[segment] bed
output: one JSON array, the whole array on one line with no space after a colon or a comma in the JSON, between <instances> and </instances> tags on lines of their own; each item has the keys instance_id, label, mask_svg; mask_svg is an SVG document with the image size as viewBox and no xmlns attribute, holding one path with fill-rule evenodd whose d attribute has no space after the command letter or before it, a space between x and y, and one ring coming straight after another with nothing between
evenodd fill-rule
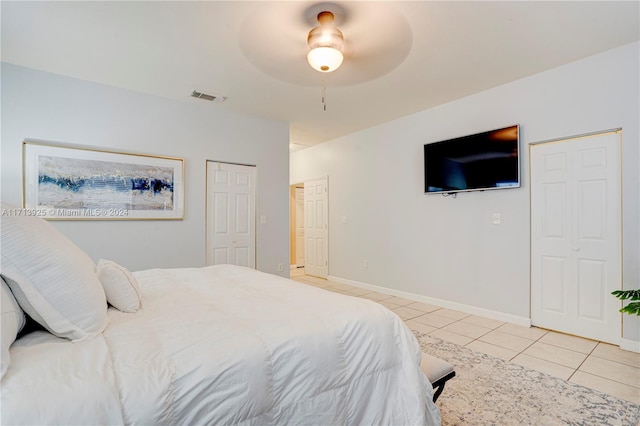
<instances>
[{"instance_id":1,"label":"bed","mask_svg":"<svg viewBox=\"0 0 640 426\"><path fill-rule=\"evenodd\" d=\"M57 287L55 297L45 291L51 287L51 274L45 266L52 263L35 250L34 259L39 259L34 271L18 271L21 255L14 253L41 241L43 234L60 248L62 236L48 223L37 219L25 225L20 219L2 220L2 258L3 294L3 353L8 312L19 321L16 308L4 303L14 295L16 304L31 316L39 317L45 330L29 333L12 342L4 357L1 387L1 424L43 424L282 425L287 424L312 425L434 425L440 423L439 411L432 402L432 387L420 369L421 350L411 332L396 315L373 301L337 294L243 267L229 265L176 269L152 269L128 274L132 281L139 306L124 306L107 287L102 287L103 299L95 289L75 298L86 286L83 280L68 298L104 304L104 317L86 309L76 319L56 317L46 310L60 302L56 314L70 303ZM36 275L46 274L36 298L32 295ZM67 239L63 255L72 250L86 264L87 260ZM87 264L84 272L72 271L81 276L90 272ZM62 268L76 268L77 261ZM47 307L37 305L47 298ZM61 273L69 281L69 271Z\"/></svg>"}]
</instances>

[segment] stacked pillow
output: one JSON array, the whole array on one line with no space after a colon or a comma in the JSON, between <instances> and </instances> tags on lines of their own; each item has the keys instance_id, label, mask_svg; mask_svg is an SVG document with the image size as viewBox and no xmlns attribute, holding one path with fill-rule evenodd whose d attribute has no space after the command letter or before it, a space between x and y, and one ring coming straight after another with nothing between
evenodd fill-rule
<instances>
[{"instance_id":1,"label":"stacked pillow","mask_svg":"<svg viewBox=\"0 0 640 426\"><path fill-rule=\"evenodd\" d=\"M1 366L0 369L0 378L3 377L9 365L10 359L9 347L16 340L17 335L24 326L25 322L25 316L22 310L18 304L5 281L0 278L1 292L0 297L1 309L1 343L2 345L0 355Z\"/></svg>"},{"instance_id":2,"label":"stacked pillow","mask_svg":"<svg viewBox=\"0 0 640 426\"><path fill-rule=\"evenodd\" d=\"M31 216L5 216L0 223L1 261L1 273L21 308L31 317L54 335L76 341L87 339L101 333L107 325L107 303L104 291L95 271L95 265L91 258L44 219Z\"/></svg>"},{"instance_id":3,"label":"stacked pillow","mask_svg":"<svg viewBox=\"0 0 640 426\"><path fill-rule=\"evenodd\" d=\"M140 307L140 291L138 283L134 276L124 267L112 261L101 259L98 263L96 271L104 290L108 302L120 311L130 313L136 312Z\"/></svg>"}]
</instances>

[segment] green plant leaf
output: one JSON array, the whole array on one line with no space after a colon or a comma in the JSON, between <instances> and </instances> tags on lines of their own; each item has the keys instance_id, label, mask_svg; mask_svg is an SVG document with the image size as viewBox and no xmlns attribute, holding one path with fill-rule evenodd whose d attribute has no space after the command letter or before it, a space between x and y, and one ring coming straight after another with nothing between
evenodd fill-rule
<instances>
[{"instance_id":1,"label":"green plant leaf","mask_svg":"<svg viewBox=\"0 0 640 426\"><path fill-rule=\"evenodd\" d=\"M627 305L619 310L619 311L623 313L627 313L631 315L635 315L640 316L640 302L632 302Z\"/></svg>"},{"instance_id":2,"label":"green plant leaf","mask_svg":"<svg viewBox=\"0 0 640 426\"><path fill-rule=\"evenodd\" d=\"M610 293L621 300L625 300L630 299L634 301L640 300L640 290L616 290Z\"/></svg>"}]
</instances>

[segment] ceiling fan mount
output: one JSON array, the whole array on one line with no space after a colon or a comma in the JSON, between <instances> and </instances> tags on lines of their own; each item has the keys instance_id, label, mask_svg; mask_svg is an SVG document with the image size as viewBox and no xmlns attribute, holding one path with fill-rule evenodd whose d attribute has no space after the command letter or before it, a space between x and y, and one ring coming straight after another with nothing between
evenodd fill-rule
<instances>
[{"instance_id":1,"label":"ceiling fan mount","mask_svg":"<svg viewBox=\"0 0 640 426\"><path fill-rule=\"evenodd\" d=\"M332 2L321 2L308 6L303 12L303 18L305 22L309 27L313 27L317 25L319 16L324 12L330 12L333 16L333 24L338 27L345 25L350 19L350 13L348 9L340 4Z\"/></svg>"}]
</instances>

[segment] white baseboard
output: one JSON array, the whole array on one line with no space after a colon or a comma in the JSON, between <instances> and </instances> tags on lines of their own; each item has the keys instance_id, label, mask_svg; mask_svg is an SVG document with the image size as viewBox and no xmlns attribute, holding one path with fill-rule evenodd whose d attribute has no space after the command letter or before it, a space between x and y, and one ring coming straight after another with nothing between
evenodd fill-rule
<instances>
[{"instance_id":1,"label":"white baseboard","mask_svg":"<svg viewBox=\"0 0 640 426\"><path fill-rule=\"evenodd\" d=\"M620 341L620 349L621 349L633 352L640 353L640 341L636 341L628 339L621 338Z\"/></svg>"},{"instance_id":2,"label":"white baseboard","mask_svg":"<svg viewBox=\"0 0 640 426\"><path fill-rule=\"evenodd\" d=\"M444 300L397 290L333 276L328 276L328 280L368 290L389 294L418 302L426 303L444 308L455 310L470 314L484 317L506 322L525 327L531 327L531 319L527 317L523 317L468 305Z\"/></svg>"},{"instance_id":3,"label":"white baseboard","mask_svg":"<svg viewBox=\"0 0 640 426\"><path fill-rule=\"evenodd\" d=\"M328 276L328 280L364 289L382 293L389 294L418 302L426 303L444 308L455 310L469 314L481 316L506 322L525 327L531 327L531 320L530 318L513 315L459 303L430 297L384 287L361 282L333 276ZM640 353L640 341L620 338L619 343L620 349Z\"/></svg>"}]
</instances>

